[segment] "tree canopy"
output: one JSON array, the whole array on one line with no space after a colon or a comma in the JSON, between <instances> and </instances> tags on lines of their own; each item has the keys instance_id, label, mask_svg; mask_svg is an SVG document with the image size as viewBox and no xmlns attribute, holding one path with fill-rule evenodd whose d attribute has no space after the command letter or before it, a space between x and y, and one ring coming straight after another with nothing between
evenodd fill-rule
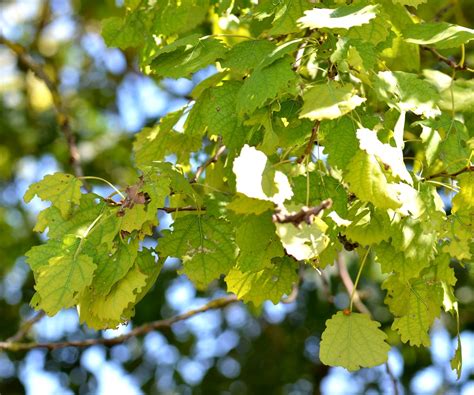
<instances>
[{"instance_id":1,"label":"tree canopy","mask_svg":"<svg viewBox=\"0 0 474 395\"><path fill-rule=\"evenodd\" d=\"M175 340L187 343L174 328L197 314L228 311L236 305L260 323L262 334L238 334L252 351L237 351L232 360L242 366L242 373L218 380L210 370L208 383L183 380L211 393L233 385L232 393L266 390L291 394L290 384L303 377L310 386L295 385L296 394L317 391L329 367L341 367L353 372L381 365L394 393L409 383L415 371L428 364L432 325L444 326L457 340L449 361L459 380L462 376L462 331L473 327L471 260L474 252L474 110L472 24L474 17L468 1L432 0L328 0L234 1L200 0L178 1L125 0L122 5L84 1L68 4L65 10L46 1L41 2L32 28L2 31L0 45L14 62L16 73L4 87L0 103L2 135L0 169L5 207L1 213L6 262L0 271L8 277L24 261L32 272L18 301L1 308L18 323L23 300L42 313L0 333L11 337L0 344L12 359L29 350L122 344L161 329L174 331ZM45 314L51 317L70 307L77 311L81 335L56 342L36 337L26 342L30 328ZM167 308L164 298L176 281L184 281L202 297L200 306L178 309ZM300 355L280 355L284 363L269 370L281 380L273 385L265 377L252 377L251 368L271 363L277 352L292 353L294 344ZM63 12L74 26L75 36L62 42L47 35ZM395 375L389 361L390 350L398 350L409 370ZM268 319L269 305L291 310L283 324ZM100 338L98 331L125 327L134 329L118 338ZM142 120L127 127L120 123L130 117L130 108L141 108ZM458 389L463 381L447 381L443 385ZM142 384L144 392L153 392L147 381Z\"/></svg>"}]
</instances>

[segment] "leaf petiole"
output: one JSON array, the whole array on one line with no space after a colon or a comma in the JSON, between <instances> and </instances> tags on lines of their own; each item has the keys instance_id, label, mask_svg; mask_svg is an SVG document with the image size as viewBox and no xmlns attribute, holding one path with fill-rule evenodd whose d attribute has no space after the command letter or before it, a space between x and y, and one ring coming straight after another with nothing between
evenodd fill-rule
<instances>
[{"instance_id":1,"label":"leaf petiole","mask_svg":"<svg viewBox=\"0 0 474 395\"><path fill-rule=\"evenodd\" d=\"M81 179L85 179L96 180L101 181L105 183L113 189L116 193L120 195L122 199L125 199L125 197L113 184L106 180L100 177L94 176L81 176L76 178Z\"/></svg>"},{"instance_id":2,"label":"leaf petiole","mask_svg":"<svg viewBox=\"0 0 474 395\"><path fill-rule=\"evenodd\" d=\"M356 279L354 283L354 286L351 293L349 310L352 312L353 308L353 301L356 294L357 287L364 267L371 248L369 247L366 252L366 253L363 258L357 274Z\"/></svg>"}]
</instances>

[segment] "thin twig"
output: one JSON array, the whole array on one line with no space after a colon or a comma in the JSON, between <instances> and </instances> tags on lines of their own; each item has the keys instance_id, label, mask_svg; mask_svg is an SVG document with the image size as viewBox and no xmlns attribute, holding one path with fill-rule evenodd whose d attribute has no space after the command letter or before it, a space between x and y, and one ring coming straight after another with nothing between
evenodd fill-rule
<instances>
[{"instance_id":1,"label":"thin twig","mask_svg":"<svg viewBox=\"0 0 474 395\"><path fill-rule=\"evenodd\" d=\"M24 338L28 333L33 325L42 319L45 315L44 311L40 311L33 316L22 324L16 334L15 334L9 338L8 338L6 342L15 343L13 342L18 342Z\"/></svg>"},{"instance_id":2,"label":"thin twig","mask_svg":"<svg viewBox=\"0 0 474 395\"><path fill-rule=\"evenodd\" d=\"M297 298L299 294L299 288L302 283L304 279L304 264L300 263L298 270L298 282L295 282L292 289L291 293L285 298L281 299L281 302L285 304L290 304L296 301Z\"/></svg>"},{"instance_id":3,"label":"thin twig","mask_svg":"<svg viewBox=\"0 0 474 395\"><path fill-rule=\"evenodd\" d=\"M441 54L436 50L434 48L422 45L421 48L432 53L438 60L446 64L450 67L455 70L469 70L469 67L465 64L459 64L457 63L453 60L449 58L444 56Z\"/></svg>"},{"instance_id":4,"label":"thin twig","mask_svg":"<svg viewBox=\"0 0 474 395\"><path fill-rule=\"evenodd\" d=\"M226 146L224 145L220 145L215 154L208 159L205 163L198 168L194 177L193 178L190 182L191 183L196 183L199 178L205 169L209 166L217 161L221 155L225 152Z\"/></svg>"},{"instance_id":5,"label":"thin twig","mask_svg":"<svg viewBox=\"0 0 474 395\"><path fill-rule=\"evenodd\" d=\"M311 224L314 217L318 215L323 210L332 207L332 199L326 199L317 206L308 208L309 207L302 207L301 210L293 214L290 214L279 212L274 213L272 218L273 222L280 223L291 223L297 227L304 222L308 224Z\"/></svg>"},{"instance_id":6,"label":"thin twig","mask_svg":"<svg viewBox=\"0 0 474 395\"><path fill-rule=\"evenodd\" d=\"M386 372L390 379L392 383L393 387L393 394L395 395L399 395L398 383L398 379L397 378L392 371L388 362L388 360L385 364Z\"/></svg>"},{"instance_id":7,"label":"thin twig","mask_svg":"<svg viewBox=\"0 0 474 395\"><path fill-rule=\"evenodd\" d=\"M204 211L207 209L204 207L198 207L188 206L184 206L182 207L161 207L157 209L163 211L164 211L167 213L172 213L184 211Z\"/></svg>"},{"instance_id":8,"label":"thin twig","mask_svg":"<svg viewBox=\"0 0 474 395\"><path fill-rule=\"evenodd\" d=\"M74 174L78 177L83 177L83 171L80 162L80 157L76 142L76 138L71 128L69 115L68 115L56 84L48 75L45 71L42 65L36 62L24 47L19 44L13 42L0 35L0 44L2 44L9 48L17 57L20 63L33 72L39 79L43 81L50 92L52 96L54 107L56 111L56 116L59 127L66 139L68 147L71 167L73 168ZM85 185L85 189L89 190L89 186Z\"/></svg>"},{"instance_id":9,"label":"thin twig","mask_svg":"<svg viewBox=\"0 0 474 395\"><path fill-rule=\"evenodd\" d=\"M459 175L463 173L469 172L473 172L474 170L474 165L469 165L471 166L466 166L460 170L456 172L452 173L448 173L444 172L436 173L425 178L423 179L425 180L429 180L440 177L449 178L454 178Z\"/></svg>"},{"instance_id":10,"label":"thin twig","mask_svg":"<svg viewBox=\"0 0 474 395\"><path fill-rule=\"evenodd\" d=\"M68 347L87 347L99 344L109 346L122 343L133 337L142 336L154 330L160 330L171 327L174 323L185 320L192 317L210 310L219 309L237 301L236 297L232 295L213 300L201 307L167 319L151 322L138 327L128 333L112 338L99 338L75 341L68 341L45 343L40 343L32 342L26 343L5 341L0 343L0 350L18 351L22 351L40 348L51 350Z\"/></svg>"},{"instance_id":11,"label":"thin twig","mask_svg":"<svg viewBox=\"0 0 474 395\"><path fill-rule=\"evenodd\" d=\"M366 314L371 315L370 311L361 300L358 292L355 290L354 285L348 271L341 253L338 253L336 260L336 262L341 279L349 295L349 296L353 295L353 303L360 312Z\"/></svg>"},{"instance_id":12,"label":"thin twig","mask_svg":"<svg viewBox=\"0 0 474 395\"><path fill-rule=\"evenodd\" d=\"M320 125L320 121L316 121L315 124L312 129L310 138L304 152L301 156L302 157L298 158L297 163L302 163L306 157L310 155L312 152L314 145L318 135Z\"/></svg>"}]
</instances>

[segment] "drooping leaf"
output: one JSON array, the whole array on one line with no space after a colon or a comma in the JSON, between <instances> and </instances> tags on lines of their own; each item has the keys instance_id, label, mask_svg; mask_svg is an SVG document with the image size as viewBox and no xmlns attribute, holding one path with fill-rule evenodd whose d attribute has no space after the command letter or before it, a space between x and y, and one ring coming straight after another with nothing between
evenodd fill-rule
<instances>
[{"instance_id":1,"label":"drooping leaf","mask_svg":"<svg viewBox=\"0 0 474 395\"><path fill-rule=\"evenodd\" d=\"M108 326L111 327L115 326L122 321L122 314L127 307L135 302L137 296L146 284L146 277L135 264L122 279L113 286L109 293L105 296L94 298L91 302L89 307L91 315L95 316L101 320L108 322Z\"/></svg>"},{"instance_id":2,"label":"drooping leaf","mask_svg":"<svg viewBox=\"0 0 474 395\"><path fill-rule=\"evenodd\" d=\"M326 321L326 328L323 332L320 347L319 357L324 364L331 366L340 366L352 371L358 370L362 367L374 367L387 361L390 347L386 342L387 335L379 329L380 323L371 320L369 316L365 314L355 313L351 312L347 314L339 310L331 319Z\"/></svg>"},{"instance_id":3,"label":"drooping leaf","mask_svg":"<svg viewBox=\"0 0 474 395\"><path fill-rule=\"evenodd\" d=\"M385 301L396 318L393 323L392 329L398 331L403 342L408 342L412 345L418 346L422 345L426 346L430 346L430 340L428 332L435 318L439 316L442 302L442 289L440 285L436 284L432 284L422 279L413 279L409 281L401 281L396 275L392 275L383 283L383 287L387 290L387 296Z\"/></svg>"},{"instance_id":4,"label":"drooping leaf","mask_svg":"<svg viewBox=\"0 0 474 395\"><path fill-rule=\"evenodd\" d=\"M359 151L349 163L346 177L346 181L349 183L350 189L357 197L363 201L370 202L376 207L382 209L396 209L402 205L392 185L388 181L379 164L373 155L370 155L363 151Z\"/></svg>"},{"instance_id":5,"label":"drooping leaf","mask_svg":"<svg viewBox=\"0 0 474 395\"><path fill-rule=\"evenodd\" d=\"M128 243L120 241L117 244L117 251L113 254L105 253L101 260L97 260L97 269L94 277L93 284L94 290L97 294L99 298L108 294L113 286L124 277L133 265L137 256L138 250L138 238Z\"/></svg>"}]
</instances>

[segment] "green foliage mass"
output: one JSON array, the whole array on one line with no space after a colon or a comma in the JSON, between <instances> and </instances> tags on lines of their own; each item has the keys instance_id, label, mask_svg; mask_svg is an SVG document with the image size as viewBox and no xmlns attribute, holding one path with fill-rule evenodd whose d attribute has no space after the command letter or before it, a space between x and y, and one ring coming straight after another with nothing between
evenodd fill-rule
<instances>
[{"instance_id":1,"label":"green foliage mass","mask_svg":"<svg viewBox=\"0 0 474 395\"><path fill-rule=\"evenodd\" d=\"M463 62L447 72L420 68L420 48L427 48L447 68L450 61L436 50L454 50L448 54L465 53L465 47L474 37L474 31L451 23L422 21L410 12L425 1L356 1L344 6L341 1L306 1L222 2L199 0L175 2L154 1L126 2L124 16L104 19L102 33L107 45L138 50L140 71L156 79L188 77L211 64L218 70L192 91L190 103L136 134L133 150L137 182L118 191L122 198L97 196L82 188L82 179L57 172L30 186L24 198L27 203L36 195L52 205L39 214L35 231L48 232L48 242L27 252L27 260L34 273L36 294L32 304L52 316L61 309L77 305L81 321L96 329L113 328L133 317L134 307L155 282L166 257L180 258L183 273L202 291L223 277L227 291L258 309L266 300L277 303L299 286L298 268L306 266L321 270L343 254L366 257L360 260L359 276L365 264L379 266L386 295L385 302L393 318L392 328L403 342L415 346L429 346L429 330L442 309L458 317L453 288L456 282L453 268L470 261L474 250L473 89ZM390 347L380 324L366 314L352 312L353 293L349 308L327 320L320 347L320 361L331 366L342 366L352 371L385 363ZM156 250L143 248L144 237L157 236L158 211L172 213L172 228L160 231ZM453 190L452 208L443 206L441 197ZM462 365L459 348L451 364L459 373ZM204 154L209 158L196 173L197 154ZM172 154L176 160L175 166L166 162ZM329 197L331 202L316 210Z\"/></svg>"}]
</instances>

